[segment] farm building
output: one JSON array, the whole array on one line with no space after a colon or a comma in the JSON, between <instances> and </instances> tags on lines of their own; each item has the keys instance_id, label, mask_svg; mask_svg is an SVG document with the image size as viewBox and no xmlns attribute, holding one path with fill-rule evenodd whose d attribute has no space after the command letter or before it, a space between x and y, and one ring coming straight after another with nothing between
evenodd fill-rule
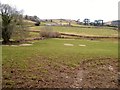
<instances>
[{"instance_id":1,"label":"farm building","mask_svg":"<svg viewBox=\"0 0 120 90\"><path fill-rule=\"evenodd\" d=\"M114 26L120 26L120 20L113 20L115 21L110 21L105 23L105 25Z\"/></svg>"},{"instance_id":2,"label":"farm building","mask_svg":"<svg viewBox=\"0 0 120 90\"><path fill-rule=\"evenodd\" d=\"M112 21L111 24L112 26L116 26L120 25L120 20L115 20L117 21Z\"/></svg>"}]
</instances>

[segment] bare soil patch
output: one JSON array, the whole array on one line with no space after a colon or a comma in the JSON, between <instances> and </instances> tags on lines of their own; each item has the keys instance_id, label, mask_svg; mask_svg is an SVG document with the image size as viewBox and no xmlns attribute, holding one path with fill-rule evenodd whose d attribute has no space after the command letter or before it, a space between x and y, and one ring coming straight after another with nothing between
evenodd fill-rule
<instances>
[{"instance_id":1,"label":"bare soil patch","mask_svg":"<svg viewBox=\"0 0 120 90\"><path fill-rule=\"evenodd\" d=\"M99 58L95 60L93 60L83 61L81 64L80 68L83 70L83 73L84 77L83 75L82 87L87 88L118 88L118 63L117 59L109 58Z\"/></svg>"},{"instance_id":2,"label":"bare soil patch","mask_svg":"<svg viewBox=\"0 0 120 90\"><path fill-rule=\"evenodd\" d=\"M79 66L75 68L71 68L66 65L62 64L64 63L60 63L47 59L49 58L38 56L33 60L34 59L30 58L29 59L27 62L29 66L27 68L23 69L17 68L18 67L14 67L8 68L10 67L3 66L3 72L2 70L3 76L3 84L2 84L4 88L10 87L17 88L32 88L30 87L37 88L118 88L118 81L117 83L118 75L118 63L117 58L99 58L87 60L83 60Z\"/></svg>"}]
</instances>

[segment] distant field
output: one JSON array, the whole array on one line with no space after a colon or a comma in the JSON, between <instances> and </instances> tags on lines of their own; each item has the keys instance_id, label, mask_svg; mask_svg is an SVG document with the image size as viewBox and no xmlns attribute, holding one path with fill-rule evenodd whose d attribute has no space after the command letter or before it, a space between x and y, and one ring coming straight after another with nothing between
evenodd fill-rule
<instances>
[{"instance_id":1,"label":"distant field","mask_svg":"<svg viewBox=\"0 0 120 90\"><path fill-rule=\"evenodd\" d=\"M117 38L118 34L118 31L117 30L113 30L108 28L87 28L73 27L66 27L54 26L50 26L54 32L55 31L65 33L69 33L81 35L95 36L116 36ZM38 30L38 31L42 29L44 26L41 26L37 27L31 27L30 30L34 30L32 31L37 30Z\"/></svg>"}]
</instances>

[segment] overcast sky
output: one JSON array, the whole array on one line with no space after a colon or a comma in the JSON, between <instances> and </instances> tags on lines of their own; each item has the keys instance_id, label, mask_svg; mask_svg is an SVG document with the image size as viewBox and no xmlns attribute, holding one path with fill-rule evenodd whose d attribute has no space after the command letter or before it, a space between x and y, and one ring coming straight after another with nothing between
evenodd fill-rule
<instances>
[{"instance_id":1,"label":"overcast sky","mask_svg":"<svg viewBox=\"0 0 120 90\"><path fill-rule=\"evenodd\" d=\"M36 15L41 19L72 19L76 19L74 20L80 19L81 21L85 18L88 18L92 20L92 21L96 19L103 19L105 21L117 20L118 18L118 4L119 0L0 0L1 3L5 3L9 4L13 6L16 6L18 10L24 9L24 14L31 15Z\"/></svg>"}]
</instances>

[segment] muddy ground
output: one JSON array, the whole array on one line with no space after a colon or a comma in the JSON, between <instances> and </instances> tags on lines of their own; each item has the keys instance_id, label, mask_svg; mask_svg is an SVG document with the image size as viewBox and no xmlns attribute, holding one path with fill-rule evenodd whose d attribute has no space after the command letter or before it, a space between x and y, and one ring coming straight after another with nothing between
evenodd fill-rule
<instances>
[{"instance_id":1,"label":"muddy ground","mask_svg":"<svg viewBox=\"0 0 120 90\"><path fill-rule=\"evenodd\" d=\"M27 69L22 69L15 67L8 68L8 67L3 65L3 84L2 82L3 88L32 88L30 87L37 88L118 88L118 59L116 58L101 58L85 60L81 61L80 65L74 68L71 68L66 65L62 63L55 62L49 61L45 58L38 57L34 62L31 60L28 61L29 65ZM40 64L41 63L43 64Z\"/></svg>"}]
</instances>

